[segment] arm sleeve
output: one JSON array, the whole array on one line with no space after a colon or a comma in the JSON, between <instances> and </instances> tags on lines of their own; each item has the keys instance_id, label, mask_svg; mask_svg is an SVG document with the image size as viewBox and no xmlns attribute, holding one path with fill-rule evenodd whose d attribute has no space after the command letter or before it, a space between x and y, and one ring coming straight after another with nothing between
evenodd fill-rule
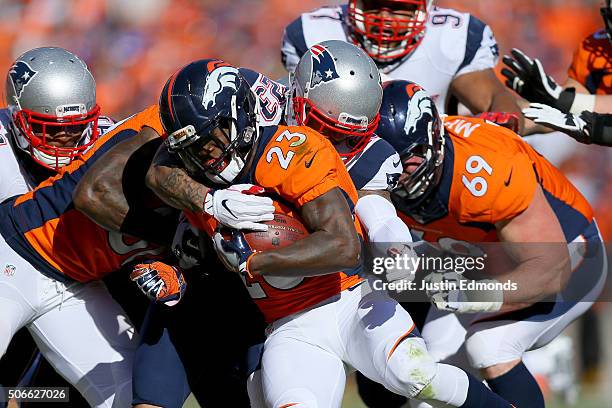
<instances>
[{"instance_id":1,"label":"arm sleeve","mask_svg":"<svg viewBox=\"0 0 612 408\"><path fill-rule=\"evenodd\" d=\"M408 243L412 242L412 237L409 229L406 225L397 215L395 207L388 201L384 198L378 195L367 195L359 199L355 207L355 211L366 231L370 242L401 243Z\"/></svg>"},{"instance_id":2,"label":"arm sleeve","mask_svg":"<svg viewBox=\"0 0 612 408\"><path fill-rule=\"evenodd\" d=\"M6 136L0 136L0 203L13 196L23 194L29 191L30 189L22 173Z\"/></svg>"}]
</instances>

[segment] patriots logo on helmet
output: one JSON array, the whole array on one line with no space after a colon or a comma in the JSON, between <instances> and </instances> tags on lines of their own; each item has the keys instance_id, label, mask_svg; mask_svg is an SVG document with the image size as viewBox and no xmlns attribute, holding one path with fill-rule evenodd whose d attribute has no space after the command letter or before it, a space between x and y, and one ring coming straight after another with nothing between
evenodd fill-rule
<instances>
[{"instance_id":1,"label":"patriots logo on helmet","mask_svg":"<svg viewBox=\"0 0 612 408\"><path fill-rule=\"evenodd\" d=\"M24 87L28 85L28 84L37 73L37 71L34 71L28 64L23 61L16 61L9 71L10 76L15 89L15 92L18 98L20 97Z\"/></svg>"},{"instance_id":2,"label":"patriots logo on helmet","mask_svg":"<svg viewBox=\"0 0 612 408\"><path fill-rule=\"evenodd\" d=\"M239 71L235 67L229 66L220 66L210 72L210 76L206 83L202 103L205 109L209 109L209 105L213 108L216 104L216 99L218 95L222 93L225 88L230 88L236 91L238 86L239 78Z\"/></svg>"},{"instance_id":3,"label":"patriots logo on helmet","mask_svg":"<svg viewBox=\"0 0 612 408\"><path fill-rule=\"evenodd\" d=\"M312 72L310 80L310 88L312 89L323 83L326 83L339 78L339 76L333 56L328 49L320 45L315 45L310 49L312 62Z\"/></svg>"}]
</instances>

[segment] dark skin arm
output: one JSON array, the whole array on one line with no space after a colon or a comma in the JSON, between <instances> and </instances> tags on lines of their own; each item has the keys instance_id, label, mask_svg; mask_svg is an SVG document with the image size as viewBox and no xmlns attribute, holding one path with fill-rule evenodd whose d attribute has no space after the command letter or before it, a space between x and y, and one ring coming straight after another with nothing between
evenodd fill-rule
<instances>
[{"instance_id":1,"label":"dark skin arm","mask_svg":"<svg viewBox=\"0 0 612 408\"><path fill-rule=\"evenodd\" d=\"M205 197L210 189L191 178L185 169L181 167L181 163L176 161L170 154L164 145L160 146L146 175L146 185L161 199L167 204L178 209L199 212L204 210L204 205Z\"/></svg>"},{"instance_id":2,"label":"dark skin arm","mask_svg":"<svg viewBox=\"0 0 612 408\"><path fill-rule=\"evenodd\" d=\"M89 169L80 181L73 194L73 200L75 207L105 229L124 233L162 245L167 245L171 243L176 223L176 216L164 216L152 210L145 205L144 198L147 194L144 182L145 171L161 141L160 137L152 128L144 127L137 135L114 146Z\"/></svg>"},{"instance_id":3,"label":"dark skin arm","mask_svg":"<svg viewBox=\"0 0 612 408\"><path fill-rule=\"evenodd\" d=\"M359 264L361 247L353 222L351 212L344 196L340 189L336 187L323 195L305 204L301 209L301 215L307 228L313 232L303 239L283 248L276 250L264 251L253 256L250 263L250 270L252 274L257 275L300 277L323 275L353 268Z\"/></svg>"},{"instance_id":4,"label":"dark skin arm","mask_svg":"<svg viewBox=\"0 0 612 408\"><path fill-rule=\"evenodd\" d=\"M462 103L472 112L476 114L488 111L497 112L515 112L520 113L519 134L522 132L524 125L524 118L521 113L521 110L517 102L517 98L499 81L492 69L488 69L460 75L451 82L450 90L458 99Z\"/></svg>"}]
</instances>

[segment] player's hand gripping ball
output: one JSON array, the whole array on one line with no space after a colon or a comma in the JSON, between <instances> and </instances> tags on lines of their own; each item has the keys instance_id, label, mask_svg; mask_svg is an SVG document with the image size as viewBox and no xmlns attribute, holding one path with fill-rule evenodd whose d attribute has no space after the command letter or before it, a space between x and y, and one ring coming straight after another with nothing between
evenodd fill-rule
<instances>
[{"instance_id":1,"label":"player's hand gripping ball","mask_svg":"<svg viewBox=\"0 0 612 408\"><path fill-rule=\"evenodd\" d=\"M236 272L250 274L248 266L249 262L257 252L281 248L292 244L304 238L309 234L307 229L299 219L283 213L274 213L274 220L262 222L269 227L267 231L253 231L249 232L233 230L223 229L216 232L213 237L214 246L221 260L228 269Z\"/></svg>"}]
</instances>

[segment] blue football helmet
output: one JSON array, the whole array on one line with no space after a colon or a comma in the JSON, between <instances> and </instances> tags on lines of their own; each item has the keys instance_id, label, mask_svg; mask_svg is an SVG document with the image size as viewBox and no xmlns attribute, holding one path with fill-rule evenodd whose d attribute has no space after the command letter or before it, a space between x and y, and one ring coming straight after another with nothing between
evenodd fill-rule
<instances>
[{"instance_id":1,"label":"blue football helmet","mask_svg":"<svg viewBox=\"0 0 612 408\"><path fill-rule=\"evenodd\" d=\"M432 205L431 198L442 176L445 140L443 123L434 102L420 86L412 82L403 80L387 81L383 86L383 98L377 135L390 143L400 155L404 169L397 186L391 192L393 200L401 209L420 222L430 221L442 215L438 203ZM429 213L435 209L434 213Z\"/></svg>"},{"instance_id":2,"label":"blue football helmet","mask_svg":"<svg viewBox=\"0 0 612 408\"><path fill-rule=\"evenodd\" d=\"M180 69L166 83L160 96L159 103L160 118L165 132L165 142L170 152L178 154L189 174L200 181L223 185L231 184L244 167L247 157L259 135L257 100L248 83L237 68L221 60L206 59L193 62ZM200 155L204 146L212 141L222 152L222 156L204 161ZM212 134L216 128L225 136L226 141L220 140Z\"/></svg>"}]
</instances>

